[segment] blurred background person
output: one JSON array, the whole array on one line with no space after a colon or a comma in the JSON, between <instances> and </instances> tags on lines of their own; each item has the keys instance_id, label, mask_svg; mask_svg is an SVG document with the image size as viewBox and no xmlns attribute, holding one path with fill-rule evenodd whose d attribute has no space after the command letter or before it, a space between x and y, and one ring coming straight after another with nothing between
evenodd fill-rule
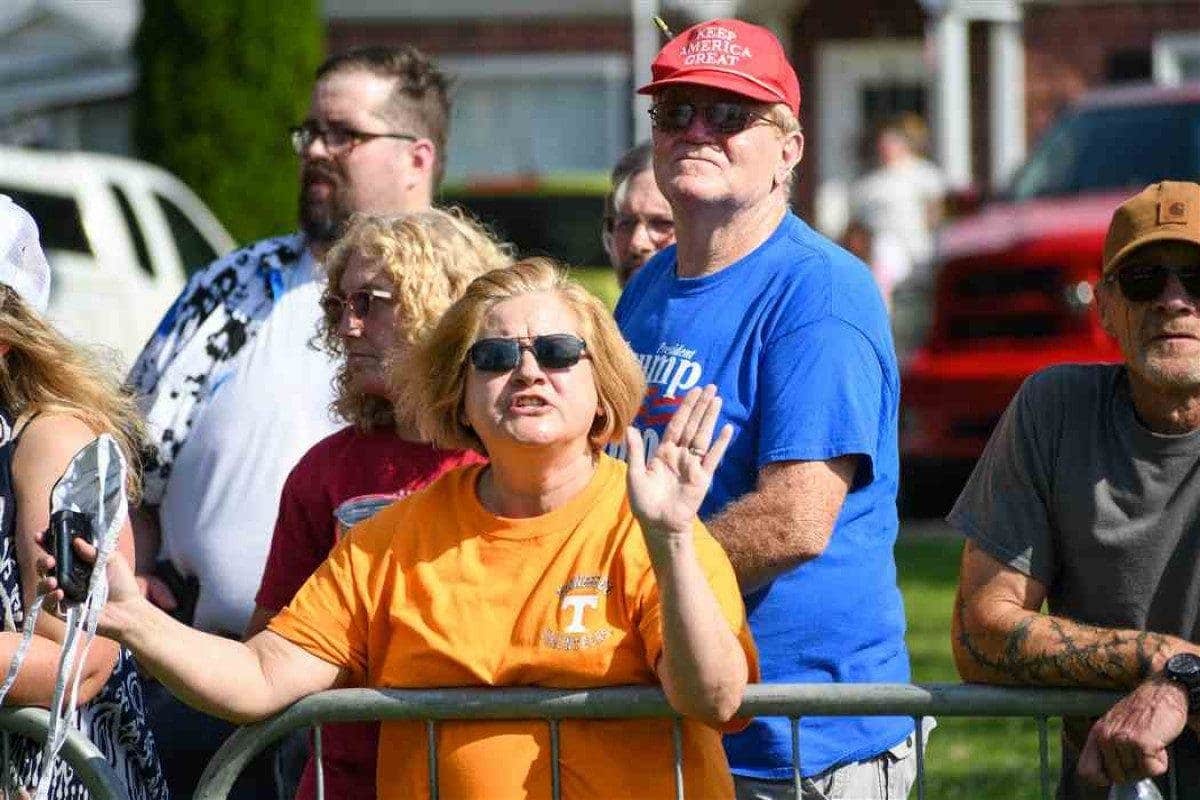
<instances>
[{"instance_id":1,"label":"blurred background person","mask_svg":"<svg viewBox=\"0 0 1200 800\"><path fill-rule=\"evenodd\" d=\"M889 267L888 286L893 287L913 275L924 276L933 254L933 232L942 215L942 206L946 193L946 182L939 168L921 155L925 137L925 126L916 115L905 114L884 125L875 137L875 155L879 165L854 184L851 193L851 218L860 220L875 237L896 243L904 261Z\"/></svg>"},{"instance_id":2,"label":"blurred background person","mask_svg":"<svg viewBox=\"0 0 1200 800\"><path fill-rule=\"evenodd\" d=\"M316 691L350 685L389 687L661 685L671 706L684 717L678 732L684 784L689 797L732 798L732 785L717 728L736 729L746 723L732 719L758 666L735 577L723 550L695 517L732 432L727 426L714 438L720 403L712 387L690 391L649 461L629 425L645 388L640 367L604 305L547 259L529 259L479 277L397 370L421 432L441 447L470 447L486 454L490 461L451 471L423 490L395 503L353 529L266 630L244 643L196 631L174 622L142 597L121 554L109 561L110 597L100 620L100 632L131 644L141 663L192 703L239 722L261 719ZM675 796L675 739L669 719L565 720L561 726L561 790L564 798ZM550 798L552 742L545 722L537 720L460 720L437 725L441 796L465 800L504 797ZM426 725L414 720L383 723L377 775L378 795L391 799L429 796ZM624 433L630 449L629 467L603 453L603 447Z\"/></svg>"},{"instance_id":3,"label":"blurred background person","mask_svg":"<svg viewBox=\"0 0 1200 800\"><path fill-rule=\"evenodd\" d=\"M351 424L313 446L300 460L285 482L270 552L246 636L259 633L279 610L286 606L348 528L387 504L418 490L452 468L482 460L474 450L436 448L422 439L408 413L396 414L387 377L388 364L430 330L475 277L511 262L506 252L481 226L455 211L431 210L396 217L358 216L326 259L329 281L323 301L324 316L320 330L321 343L340 360L334 411ZM340 798L374 798L378 723L323 725L323 765L326 796ZM297 795L305 800L316 797L315 765L308 760Z\"/></svg>"},{"instance_id":4,"label":"blurred background person","mask_svg":"<svg viewBox=\"0 0 1200 800\"><path fill-rule=\"evenodd\" d=\"M862 219L854 218L847 226L839 242L845 249L868 265L877 286L890 312L892 308L892 296L897 284L905 273L908 263L908 258L901 243L892 236L885 232L874 234Z\"/></svg>"},{"instance_id":5,"label":"blurred background person","mask_svg":"<svg viewBox=\"0 0 1200 800\"><path fill-rule=\"evenodd\" d=\"M113 435L130 465L128 492L131 504L138 498L137 445L143 429L132 398L121 390L117 379L97 365L97 355L78 349L42 319L50 295L50 270L41 249L34 220L6 196L0 195L0 507L0 610L5 624L0 639L0 660L10 664L21 641L26 611L35 600L38 577L35 562L41 550L36 538L49 526L50 493L75 454L102 432ZM132 800L167 800L167 787L142 707L142 686L131 655L110 639L96 638L82 667L78 706L69 719L102 752ZM61 649L67 631L64 622L50 613L38 614L30 646L16 680L5 698L6 704L50 707L55 688ZM42 743L2 733L6 773L0 776L0 795L19 798L38 777ZM48 797L57 800L89 796L84 785L65 764L52 771ZM117 548L128 560L134 552L132 531L127 521L120 532Z\"/></svg>"},{"instance_id":6,"label":"blurred background person","mask_svg":"<svg viewBox=\"0 0 1200 800\"><path fill-rule=\"evenodd\" d=\"M611 191L605 199L605 215L602 242L616 275L619 285L623 289L629 279L653 254L675 242L674 222L672 209L658 188L652 168L652 144L647 142L635 146L622 155L614 167L611 176Z\"/></svg>"},{"instance_id":7,"label":"blurred background person","mask_svg":"<svg viewBox=\"0 0 1200 800\"><path fill-rule=\"evenodd\" d=\"M325 286L322 260L354 212L397 213L427 209L442 174L450 110L446 76L414 47L359 47L331 57L318 68L308 116L289 133L300 162L299 233L261 240L207 266L191 279L136 362L129 377L150 427L151 444L145 454L146 486L143 508L133 517L141 558L137 568L151 599L202 630L239 639L250 619L285 478L306 449L343 426L330 413L339 360L309 344L321 314L320 300ZM147 704L155 730L161 733L163 763L175 798L188 798L204 766L233 726L197 713L152 684ZM257 798L273 794L274 770L265 757L244 773L232 798ZM191 581L190 598L178 597L155 573L157 556L159 573Z\"/></svg>"}]
</instances>

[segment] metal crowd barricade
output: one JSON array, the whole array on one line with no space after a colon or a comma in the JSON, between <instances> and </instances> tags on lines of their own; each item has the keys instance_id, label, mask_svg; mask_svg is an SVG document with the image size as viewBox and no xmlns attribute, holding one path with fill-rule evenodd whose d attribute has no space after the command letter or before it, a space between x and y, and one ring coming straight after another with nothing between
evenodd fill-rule
<instances>
[{"instance_id":1,"label":"metal crowd barricade","mask_svg":"<svg viewBox=\"0 0 1200 800\"><path fill-rule=\"evenodd\" d=\"M76 773L87 789L92 800L129 800L123 786L106 758L88 738L76 728L70 728L67 733L59 755ZM10 775L9 765L8 734L14 734L44 744L49 728L50 715L47 709L30 707L0 708L0 737L3 741L0 750L0 775Z\"/></svg>"},{"instance_id":2,"label":"metal crowd barricade","mask_svg":"<svg viewBox=\"0 0 1200 800\"><path fill-rule=\"evenodd\" d=\"M225 800L237 776L257 753L294 730L314 726L318 769L318 800L323 800L320 760L320 723L374 720L421 720L427 724L431 800L438 800L436 726L441 720L518 719L546 720L551 738L551 789L553 800L560 800L558 724L564 719L674 718L676 798L683 800L681 723L659 689L651 687L611 687L589 690L559 690L520 688L413 690L348 689L323 692L307 697L272 719L236 731L208 763L193 800ZM772 684L749 685L738 717L789 717L792 723L793 777L799 793L801 754L799 747L800 719L806 716L912 716L916 723L917 799L925 800L925 768L922 718L929 716L956 717L1025 717L1037 720L1040 756L1041 797L1050 800L1054 784L1050 771L1047 722L1050 717L1100 715L1122 695L1116 692L1042 688L1019 688L953 684ZM1175 800L1176 790L1172 772L1170 797Z\"/></svg>"}]
</instances>

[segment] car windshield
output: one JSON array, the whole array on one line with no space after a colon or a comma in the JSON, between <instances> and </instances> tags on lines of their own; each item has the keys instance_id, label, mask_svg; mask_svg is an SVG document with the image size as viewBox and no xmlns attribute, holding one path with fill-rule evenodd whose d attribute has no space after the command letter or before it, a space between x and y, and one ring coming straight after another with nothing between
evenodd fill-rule
<instances>
[{"instance_id":1,"label":"car windshield","mask_svg":"<svg viewBox=\"0 0 1200 800\"><path fill-rule=\"evenodd\" d=\"M1015 201L1099 191L1136 190L1163 179L1196 180L1200 177L1200 103L1096 108L1074 113L1060 120L1044 138L1015 178L1006 194Z\"/></svg>"}]
</instances>

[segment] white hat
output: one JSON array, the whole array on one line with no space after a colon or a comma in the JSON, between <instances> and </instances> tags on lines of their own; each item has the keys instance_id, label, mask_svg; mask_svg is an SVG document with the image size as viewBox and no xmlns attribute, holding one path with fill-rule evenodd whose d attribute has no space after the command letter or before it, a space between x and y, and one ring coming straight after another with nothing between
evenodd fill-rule
<instances>
[{"instance_id":1,"label":"white hat","mask_svg":"<svg viewBox=\"0 0 1200 800\"><path fill-rule=\"evenodd\" d=\"M11 287L24 302L39 313L44 313L48 305L50 285L50 269L39 242L38 228L34 219L8 196L0 194L0 283Z\"/></svg>"}]
</instances>

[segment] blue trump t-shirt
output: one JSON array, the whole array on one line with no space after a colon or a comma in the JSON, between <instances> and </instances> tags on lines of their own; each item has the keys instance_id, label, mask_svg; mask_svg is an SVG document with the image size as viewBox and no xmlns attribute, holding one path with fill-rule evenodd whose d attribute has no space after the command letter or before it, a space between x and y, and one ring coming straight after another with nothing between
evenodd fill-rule
<instances>
[{"instance_id":1,"label":"blue trump t-shirt","mask_svg":"<svg viewBox=\"0 0 1200 800\"><path fill-rule=\"evenodd\" d=\"M865 265L788 213L771 237L749 255L715 274L693 279L678 279L674 246L655 256L628 284L615 311L618 323L645 370L648 390L635 422L651 451L684 394L692 387L714 383L723 402L719 424L732 423L735 434L699 513L704 520L717 514L730 502L755 489L759 468L774 462L858 456L855 476L825 552L745 597L751 628L760 653L764 683L910 682L902 600L897 587L893 548L896 535L898 372L886 309ZM801 730L801 771L808 777L836 765L873 757L903 740L913 729L910 717L805 718ZM735 774L775 780L791 777L791 723L782 718L755 720L746 731L725 738L730 764Z\"/></svg>"}]
</instances>

